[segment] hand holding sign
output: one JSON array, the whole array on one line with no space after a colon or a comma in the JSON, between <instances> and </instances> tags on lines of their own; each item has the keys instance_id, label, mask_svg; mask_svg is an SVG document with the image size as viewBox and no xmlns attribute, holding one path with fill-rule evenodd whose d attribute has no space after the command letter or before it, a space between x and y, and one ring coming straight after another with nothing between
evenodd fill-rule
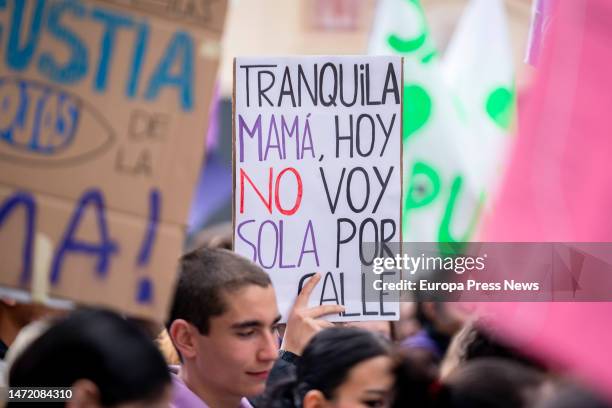
<instances>
[{"instance_id":1,"label":"hand holding sign","mask_svg":"<svg viewBox=\"0 0 612 408\"><path fill-rule=\"evenodd\" d=\"M344 312L344 307L339 305L333 305L329 304L312 307L308 307L309 300L314 288L321 279L321 275L317 273L309 279L296 299L287 321L287 326L281 347L281 349L300 355L305 346L316 333L325 328L332 327L333 323L319 318L327 315L335 314Z\"/></svg>"}]
</instances>

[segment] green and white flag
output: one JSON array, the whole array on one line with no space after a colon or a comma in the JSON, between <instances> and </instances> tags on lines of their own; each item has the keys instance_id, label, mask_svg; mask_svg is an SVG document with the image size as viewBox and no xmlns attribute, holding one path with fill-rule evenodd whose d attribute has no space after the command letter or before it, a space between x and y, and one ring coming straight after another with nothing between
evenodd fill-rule
<instances>
[{"instance_id":1,"label":"green and white flag","mask_svg":"<svg viewBox=\"0 0 612 408\"><path fill-rule=\"evenodd\" d=\"M382 55L399 54L404 56L404 113L403 118L404 158L403 241L463 242L472 238L488 192L494 186L499 174L500 159L505 151L509 118L499 108L500 101L509 94L510 100L507 104L512 105L512 92L503 95L498 89L511 89L512 79L511 50L509 44L496 42L498 38L507 38L507 29L504 18L501 0L473 0L464 15L445 59L441 60L431 40L427 23L418 0L380 0L369 45L369 53ZM498 3L500 13L490 14L494 7L483 3ZM490 55L486 55L489 41L492 47L499 47ZM488 71L486 75L471 71L475 65L479 71ZM492 90L497 91L490 102ZM493 113L490 120L486 109ZM477 38L473 37L473 32L479 33Z\"/></svg>"},{"instance_id":2,"label":"green and white flag","mask_svg":"<svg viewBox=\"0 0 612 408\"><path fill-rule=\"evenodd\" d=\"M469 158L469 163L474 166L480 183L490 188L494 186L503 164L510 139L509 130L511 124L514 104L514 90L513 86L514 72L509 32L502 0L472 0L468 5L444 55L442 66L445 83L461 103L461 108L471 130L468 135L472 140L473 152Z\"/></svg>"}]
</instances>

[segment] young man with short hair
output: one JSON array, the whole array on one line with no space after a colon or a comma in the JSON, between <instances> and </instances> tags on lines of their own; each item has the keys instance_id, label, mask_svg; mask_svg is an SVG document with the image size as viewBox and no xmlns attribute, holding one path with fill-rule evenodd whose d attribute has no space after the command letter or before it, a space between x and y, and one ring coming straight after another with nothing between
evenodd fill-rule
<instances>
[{"instance_id":1,"label":"young man with short hair","mask_svg":"<svg viewBox=\"0 0 612 408\"><path fill-rule=\"evenodd\" d=\"M173 343L179 353L182 363L173 373L174 393L172 406L176 408L247 408L252 406L245 398L255 396L264 392L266 380L278 356L278 338L276 330L280 317L273 288L269 276L258 266L230 251L219 249L199 249L182 256L180 264L180 274L167 328ZM334 304L307 309L308 296L320 278L316 277L306 284L291 314L287 331L289 345L287 350L298 355L302 347L315 332L331 323L316 319L324 314L341 312L343 308Z\"/></svg>"}]
</instances>

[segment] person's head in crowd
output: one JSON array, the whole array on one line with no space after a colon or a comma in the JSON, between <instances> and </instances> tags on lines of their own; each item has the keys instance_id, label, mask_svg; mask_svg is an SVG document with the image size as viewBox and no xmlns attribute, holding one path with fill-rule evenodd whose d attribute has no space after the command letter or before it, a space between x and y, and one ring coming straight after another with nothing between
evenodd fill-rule
<instances>
[{"instance_id":1,"label":"person's head in crowd","mask_svg":"<svg viewBox=\"0 0 612 408\"><path fill-rule=\"evenodd\" d=\"M504 359L488 358L480 358L467 363L448 375L432 394L436 408L513 408L530 407L538 398L547 377L539 371L519 363Z\"/></svg>"},{"instance_id":2,"label":"person's head in crowd","mask_svg":"<svg viewBox=\"0 0 612 408\"><path fill-rule=\"evenodd\" d=\"M466 323L462 329L457 333L453 339L441 366L440 373L441 377L443 378L450 374L453 370L467 362L481 358L497 358L506 359L532 367L532 368L544 371L546 368L536 360L526 355L519 350L503 342L502 336L496 333L494 329L484 321L480 320Z\"/></svg>"},{"instance_id":3,"label":"person's head in crowd","mask_svg":"<svg viewBox=\"0 0 612 408\"><path fill-rule=\"evenodd\" d=\"M174 378L175 386L175 406L188 406L187 400L197 397L212 407L238 406L242 398L263 393L266 379L278 355L278 340L276 329L280 317L274 291L268 274L247 259L225 249L212 249L200 248L181 257L179 277L167 327L168 332L181 360L181 366Z\"/></svg>"},{"instance_id":4,"label":"person's head in crowd","mask_svg":"<svg viewBox=\"0 0 612 408\"><path fill-rule=\"evenodd\" d=\"M551 385L551 389L542 396L531 408L612 408L612 403L604 401L602 398L588 390L568 381L558 381Z\"/></svg>"},{"instance_id":5,"label":"person's head in crowd","mask_svg":"<svg viewBox=\"0 0 612 408\"><path fill-rule=\"evenodd\" d=\"M391 322L387 321L361 321L359 322L350 322L346 324L349 327L356 327L364 329L378 334L391 341L394 341L395 339L394 329Z\"/></svg>"},{"instance_id":6,"label":"person's head in crowd","mask_svg":"<svg viewBox=\"0 0 612 408\"><path fill-rule=\"evenodd\" d=\"M430 407L432 403L432 397L438 386L438 366L437 361L428 351L421 349L405 349L401 351L400 358L395 371L396 383L395 387L396 393L393 408L403 408L407 407L418 408Z\"/></svg>"},{"instance_id":7,"label":"person's head in crowd","mask_svg":"<svg viewBox=\"0 0 612 408\"><path fill-rule=\"evenodd\" d=\"M394 380L393 371L395 362L390 343L382 337L374 333L356 327L335 327L322 330L314 336L303 351L294 377L278 385L266 395L264 408L292 408L371 407L388 407L392 403Z\"/></svg>"},{"instance_id":8,"label":"person's head in crowd","mask_svg":"<svg viewBox=\"0 0 612 408\"><path fill-rule=\"evenodd\" d=\"M187 250L190 251L200 248L208 248L210 249L215 248L232 250L233 228L231 222L224 222L211 226L207 227L191 236L188 239L188 243Z\"/></svg>"},{"instance_id":9,"label":"person's head in crowd","mask_svg":"<svg viewBox=\"0 0 612 408\"><path fill-rule=\"evenodd\" d=\"M130 408L167 406L170 398L171 384L170 376L163 358L153 343L140 329L117 314L109 311L88 309L77 311L58 321L49 328L18 355L10 367L8 382L10 387L72 387L72 398L69 402L55 404L59 406L96 408L101 407L113 407Z\"/></svg>"},{"instance_id":10,"label":"person's head in crowd","mask_svg":"<svg viewBox=\"0 0 612 408\"><path fill-rule=\"evenodd\" d=\"M4 359L6 352L13 342L21 329L30 323L36 320L55 313L54 311L40 304L31 304L21 303L9 298L0 298L0 359Z\"/></svg>"},{"instance_id":11,"label":"person's head in crowd","mask_svg":"<svg viewBox=\"0 0 612 408\"><path fill-rule=\"evenodd\" d=\"M404 339L401 343L402 347L424 349L432 353L438 360L442 359L448 348L453 335L461 329L465 318L457 309L446 303L442 302L421 301L416 303L416 317L422 329L415 334Z\"/></svg>"},{"instance_id":12,"label":"person's head in crowd","mask_svg":"<svg viewBox=\"0 0 612 408\"><path fill-rule=\"evenodd\" d=\"M420 325L416 317L416 302L400 302L400 317L398 321L392 322L392 325L394 329L395 340L400 342L406 338L415 334L420 330Z\"/></svg>"}]
</instances>

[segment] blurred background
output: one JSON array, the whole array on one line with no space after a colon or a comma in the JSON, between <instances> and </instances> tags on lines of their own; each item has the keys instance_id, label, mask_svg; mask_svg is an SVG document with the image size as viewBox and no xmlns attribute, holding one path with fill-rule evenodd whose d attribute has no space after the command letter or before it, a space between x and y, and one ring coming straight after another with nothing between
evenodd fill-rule
<instances>
[{"instance_id":1,"label":"blurred background","mask_svg":"<svg viewBox=\"0 0 612 408\"><path fill-rule=\"evenodd\" d=\"M441 65L454 37L459 43L466 32L491 32L490 36L476 37L477 42L469 41L469 50L455 51L454 61L450 61L448 70L459 64L465 67L483 66L484 70L494 70L504 76L503 80L516 90L512 95L519 95L528 85L533 67L524 62L528 43L532 4L530 0L489 0L473 3L471 7L478 16L464 22L464 34L457 30L462 17L467 20L469 0L431 0L390 2L371 0L231 0L229 4L222 44L222 56L218 76L216 101L213 105L206 160L195 195L189 220L189 247L200 231L231 220L231 99L233 83L232 70L233 58L237 56L272 56L302 54L312 55L387 53L375 44L376 30L396 30L406 37L416 37L427 32L427 43L420 48L432 47ZM435 241L438 237L433 234L442 218L443 209L422 210L417 215L423 219L409 230L406 224L404 236L411 240ZM413 71L407 67L405 74L406 83L416 80L425 82L428 86L437 87L446 75L435 67L416 67ZM468 198L458 200L458 211L469 214L482 206L482 191L490 188L488 180L486 187L475 187ZM421 149L424 155L447 156L436 151L436 143L423 147L417 142L415 149ZM451 89L434 90L438 98L449 100L455 98ZM446 138L453 139L466 129L448 129L453 123L451 118L450 125L446 125ZM487 156L495 148L480 144L480 156ZM491 54L505 54L505 60L491 61ZM456 103L447 106L446 101L440 101L443 110L454 110ZM487 171L492 164L488 163L475 169L475 173ZM397 13L397 21L389 21L383 14ZM470 164L458 164L453 170L465 168ZM453 145L442 142L454 155ZM441 195L451 187L443 185ZM460 81L464 79L454 78L448 83ZM406 161L417 160L411 156L407 156ZM444 174L443 177L450 178L455 174ZM404 178L410 183L409 172ZM456 43L455 48L464 46ZM476 132L471 126L469 132Z\"/></svg>"}]
</instances>

